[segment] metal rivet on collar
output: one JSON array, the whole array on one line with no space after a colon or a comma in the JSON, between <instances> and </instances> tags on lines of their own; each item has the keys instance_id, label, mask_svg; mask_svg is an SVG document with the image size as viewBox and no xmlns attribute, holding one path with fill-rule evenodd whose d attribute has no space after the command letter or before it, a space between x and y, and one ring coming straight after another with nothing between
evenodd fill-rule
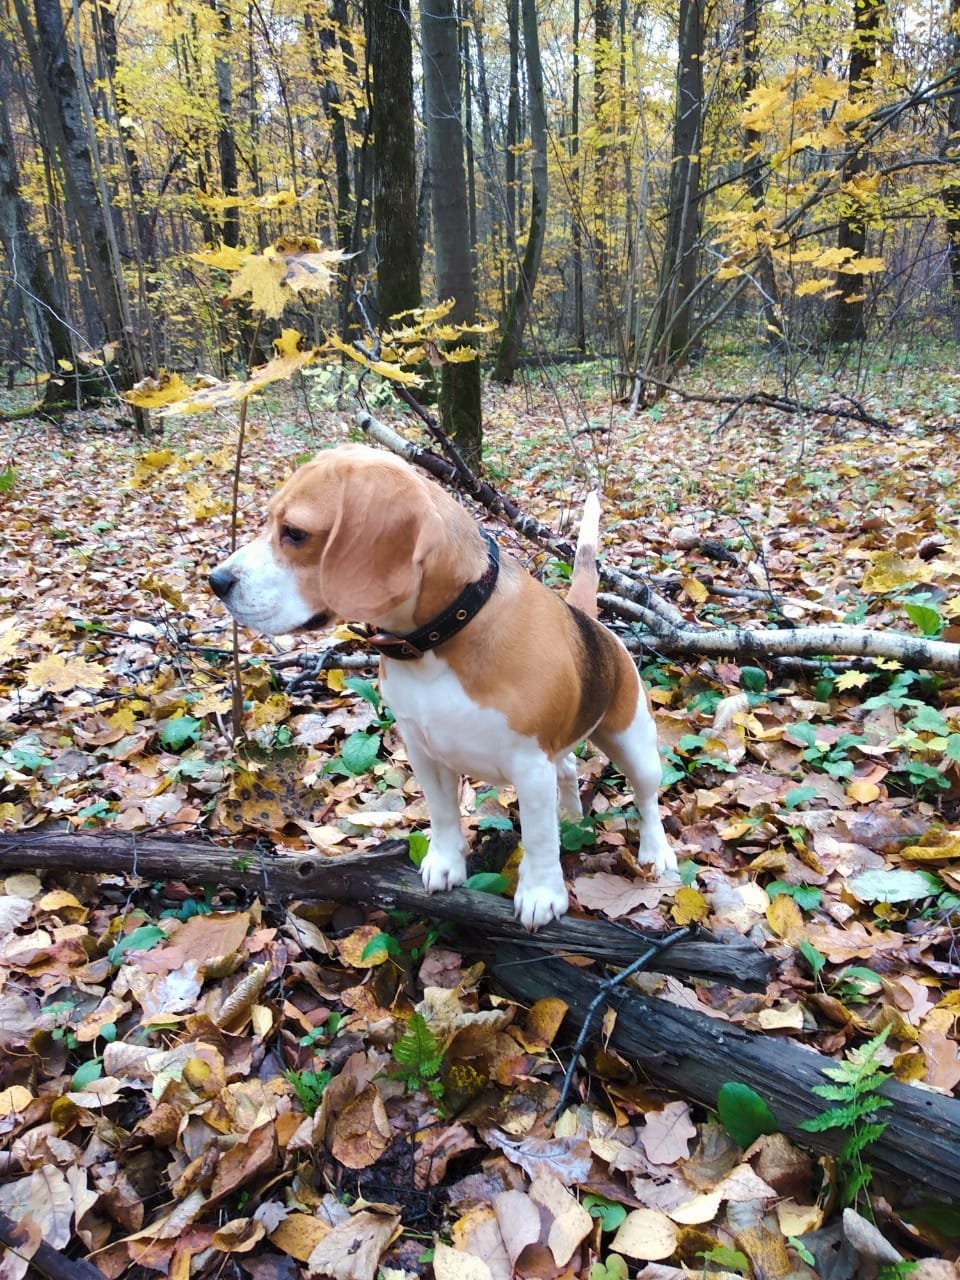
<instances>
[{"instance_id":1,"label":"metal rivet on collar","mask_svg":"<svg viewBox=\"0 0 960 1280\"><path fill-rule=\"evenodd\" d=\"M469 616L467 610L462 609L458 610L455 616L458 621L462 621Z\"/></svg>"}]
</instances>

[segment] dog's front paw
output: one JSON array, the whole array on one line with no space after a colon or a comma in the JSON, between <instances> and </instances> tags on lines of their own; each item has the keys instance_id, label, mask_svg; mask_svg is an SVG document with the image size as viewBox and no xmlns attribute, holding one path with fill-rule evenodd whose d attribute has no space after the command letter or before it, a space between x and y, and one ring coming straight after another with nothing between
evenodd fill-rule
<instances>
[{"instance_id":1,"label":"dog's front paw","mask_svg":"<svg viewBox=\"0 0 960 1280\"><path fill-rule=\"evenodd\" d=\"M648 843L641 841L637 854L637 863L650 866L657 876L678 873L678 867L676 854L667 842L665 836L655 840L651 839Z\"/></svg>"},{"instance_id":2,"label":"dog's front paw","mask_svg":"<svg viewBox=\"0 0 960 1280\"><path fill-rule=\"evenodd\" d=\"M429 893L447 890L462 884L466 878L466 861L463 853L457 850L449 853L432 846L419 866L424 889Z\"/></svg>"},{"instance_id":3,"label":"dog's front paw","mask_svg":"<svg viewBox=\"0 0 960 1280\"><path fill-rule=\"evenodd\" d=\"M534 931L565 914L569 905L568 895L561 879L557 885L546 885L526 886L519 883L514 896L515 914L525 928Z\"/></svg>"}]
</instances>

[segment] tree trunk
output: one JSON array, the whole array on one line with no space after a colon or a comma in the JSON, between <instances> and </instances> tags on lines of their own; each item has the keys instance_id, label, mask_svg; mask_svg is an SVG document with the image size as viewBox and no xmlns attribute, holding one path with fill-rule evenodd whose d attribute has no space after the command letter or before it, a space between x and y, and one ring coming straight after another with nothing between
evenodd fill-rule
<instances>
[{"instance_id":1,"label":"tree trunk","mask_svg":"<svg viewBox=\"0 0 960 1280\"><path fill-rule=\"evenodd\" d=\"M852 105L868 89L877 64L877 42L884 0L854 0L853 36L849 67L849 100ZM831 344L840 345L861 341L867 336L864 314L865 280L863 273L837 273L837 295L828 339ZM853 257L863 257L866 247L866 228L864 207L860 199L850 196L842 213L838 235L838 248L852 251ZM849 183L868 170L870 162L868 153L860 148L844 166L844 177Z\"/></svg>"},{"instance_id":2,"label":"tree trunk","mask_svg":"<svg viewBox=\"0 0 960 1280\"><path fill-rule=\"evenodd\" d=\"M476 307L468 224L468 209L461 114L458 24L454 0L423 0L421 11L425 112L433 215L436 288L440 298L452 298L456 302L450 318L454 324L474 324ZM443 427L471 463L479 464L482 447L480 360L442 364L440 406Z\"/></svg>"},{"instance_id":3,"label":"tree trunk","mask_svg":"<svg viewBox=\"0 0 960 1280\"><path fill-rule=\"evenodd\" d=\"M783 340L780 306L772 256L767 246L760 249L756 267L756 285L760 294L761 340L774 346ZM746 100L759 84L759 58L758 49L761 0L744 0L743 8L742 65L741 97ZM766 187L764 176L765 163L762 158L763 134L749 126L744 129L744 162L743 177L754 211L758 213L766 206Z\"/></svg>"},{"instance_id":4,"label":"tree trunk","mask_svg":"<svg viewBox=\"0 0 960 1280\"><path fill-rule=\"evenodd\" d=\"M572 218L572 246L574 275L573 288L573 338L575 347L582 352L586 351L584 292L584 268L582 210L582 182L580 166L580 110L581 76L579 45L580 17L580 0L573 0L573 29L571 131L571 165L570 185L573 197Z\"/></svg>"},{"instance_id":5,"label":"tree trunk","mask_svg":"<svg viewBox=\"0 0 960 1280\"><path fill-rule=\"evenodd\" d=\"M8 112L11 84L11 64L9 47L5 39L0 38L0 200L0 236L6 259L6 271L13 285L13 317L22 317L33 348L32 367L36 373L46 372L51 374L47 387L47 399L81 401L80 387L66 388L64 382L79 375L70 335L64 320L65 300L58 298L43 252L30 227L20 193L15 143ZM73 375L64 371L72 365Z\"/></svg>"},{"instance_id":6,"label":"tree trunk","mask_svg":"<svg viewBox=\"0 0 960 1280\"><path fill-rule=\"evenodd\" d=\"M947 154L955 167L960 166L960 0L950 0L950 61L955 72L952 88L953 92L947 104ZM946 229L948 240L948 265L954 304L960 304L960 181L953 180L943 184L942 199L946 213Z\"/></svg>"},{"instance_id":7,"label":"tree trunk","mask_svg":"<svg viewBox=\"0 0 960 1280\"><path fill-rule=\"evenodd\" d=\"M705 49L705 0L680 0L677 86L666 237L661 264L649 352L644 364L650 372L667 371L686 351L692 326L691 293L696 285L701 231L700 191L700 158L704 109L703 61Z\"/></svg>"},{"instance_id":8,"label":"tree trunk","mask_svg":"<svg viewBox=\"0 0 960 1280\"><path fill-rule=\"evenodd\" d=\"M536 0L521 0L527 69L528 103L532 149L530 218L526 246L515 291L508 313L503 336L500 344L494 377L500 383L511 384L520 360L523 334L529 317L545 238L548 198L547 133L542 70L539 45Z\"/></svg>"},{"instance_id":9,"label":"tree trunk","mask_svg":"<svg viewBox=\"0 0 960 1280\"><path fill-rule=\"evenodd\" d=\"M84 111L83 91L69 53L72 42L65 29L59 0L34 0L35 27L31 21L24 0L13 0L42 106L42 117L59 164L67 215L76 225L85 256L84 264L97 304L101 332L88 336L94 345L115 344L121 387L128 387L143 374L113 230L107 194L99 173L94 139Z\"/></svg>"},{"instance_id":10,"label":"tree trunk","mask_svg":"<svg viewBox=\"0 0 960 1280\"><path fill-rule=\"evenodd\" d=\"M416 158L410 13L409 0L367 0L367 43L372 79L371 114L373 137L373 212L376 235L376 281L377 323L383 325L394 315L420 306L422 301L418 248Z\"/></svg>"}]
</instances>

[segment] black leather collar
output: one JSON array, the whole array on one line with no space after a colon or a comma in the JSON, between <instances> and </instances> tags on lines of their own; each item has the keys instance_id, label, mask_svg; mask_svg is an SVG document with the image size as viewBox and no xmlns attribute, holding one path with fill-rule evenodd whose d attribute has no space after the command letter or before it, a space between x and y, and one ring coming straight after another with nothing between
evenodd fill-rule
<instances>
[{"instance_id":1,"label":"black leather collar","mask_svg":"<svg viewBox=\"0 0 960 1280\"><path fill-rule=\"evenodd\" d=\"M480 530L488 546L488 561L486 569L479 579L468 584L450 606L425 625L403 636L383 631L367 631L365 637L368 643L386 657L402 660L417 659L456 635L477 614L493 593L499 573L499 549L494 539L484 531Z\"/></svg>"}]
</instances>

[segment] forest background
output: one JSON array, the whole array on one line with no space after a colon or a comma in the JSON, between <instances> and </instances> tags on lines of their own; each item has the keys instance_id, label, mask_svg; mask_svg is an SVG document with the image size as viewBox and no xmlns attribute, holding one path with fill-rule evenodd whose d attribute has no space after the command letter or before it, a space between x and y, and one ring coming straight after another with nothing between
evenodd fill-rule
<instances>
[{"instance_id":1,"label":"forest background","mask_svg":"<svg viewBox=\"0 0 960 1280\"><path fill-rule=\"evenodd\" d=\"M496 379L510 381L522 355L598 351L611 356L617 391L646 404L721 330L736 333L771 390L791 395L827 368L855 392L871 353L901 351L916 338L954 336L960 280L959 94L956 81L960 32L957 4L690 2L597 4L430 0L417 13L400 0L235 6L215 0L156 5L10 0L0 42L0 237L5 255L2 343L8 359L51 379L46 400L69 402L173 369L220 376L267 360L280 306L262 305L264 288L281 294L285 320L315 345L331 330L349 342L432 300L453 299L452 324L489 323L494 333ZM320 245L345 255L327 301L307 300L291 277L258 281L249 256L305 252ZM440 355L444 421L465 439L480 440L479 366ZM390 352L386 358L414 364L424 350ZM233 269L250 268L225 299Z\"/></svg>"},{"instance_id":2,"label":"forest background","mask_svg":"<svg viewBox=\"0 0 960 1280\"><path fill-rule=\"evenodd\" d=\"M630 1266L778 1276L954 1276L958 1249L957 979L960 548L954 449L960 280L960 31L957 2L902 7L889 0L605 3L269 3L6 0L0 19L0 349L10 371L3 418L0 658L0 1045L0 1234L4 1277L91 1259L101 1275L376 1276L492 1274L622 1280ZM352 435L355 406L423 440L410 396L430 405L474 466L518 506L490 503L499 536L555 589L565 583L564 542L588 484L605 490L605 606L642 659L665 762L662 803L685 883L662 885L637 875L621 779L594 755L579 762L590 817L564 830L564 871L579 910L539 941L564 950L572 929L608 960L637 937L702 923L724 939L721 975L666 960L586 1044L570 1044L584 1007L580 970L509 961L510 905L501 901L517 871L511 793L464 788L464 816L488 866L469 890L394 911L417 877L404 860L425 846L423 800L357 638L338 631L330 651L233 635L204 581L233 538L258 527L267 493L309 451ZM377 890L373 851L394 834L404 856ZM742 1086L749 1058L758 1088L721 1107L719 1086ZM821 1112L824 1086L853 1106L837 1124ZM442 917L470 911L472 934ZM644 1034L628 1033L639 1000Z\"/></svg>"}]
</instances>

